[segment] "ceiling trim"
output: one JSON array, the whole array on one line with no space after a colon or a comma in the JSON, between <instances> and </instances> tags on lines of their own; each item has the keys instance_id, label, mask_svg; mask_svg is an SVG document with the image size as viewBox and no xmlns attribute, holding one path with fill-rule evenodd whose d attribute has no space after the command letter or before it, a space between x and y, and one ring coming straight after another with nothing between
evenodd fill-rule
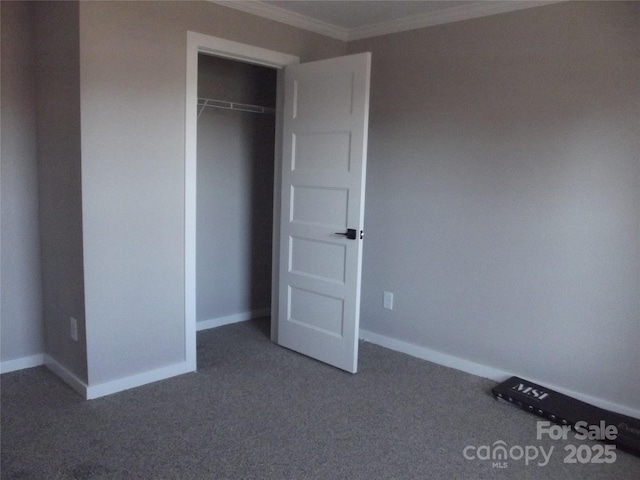
<instances>
[{"instance_id":1,"label":"ceiling trim","mask_svg":"<svg viewBox=\"0 0 640 480\"><path fill-rule=\"evenodd\" d=\"M503 0L461 5L433 12L407 17L367 26L354 28L348 31L348 40L356 40L416 29L455 22L465 20L536 7L556 3L563 0L540 1L536 0Z\"/></svg>"},{"instance_id":2,"label":"ceiling trim","mask_svg":"<svg viewBox=\"0 0 640 480\"><path fill-rule=\"evenodd\" d=\"M278 7L258 1L228 0L208 0L214 3L227 7L273 20L306 30L344 41L349 41L349 30L341 27Z\"/></svg>"},{"instance_id":3,"label":"ceiling trim","mask_svg":"<svg viewBox=\"0 0 640 480\"><path fill-rule=\"evenodd\" d=\"M349 29L325 22L256 0L208 0L213 3L283 23L334 38L343 41L350 41L449 23L530 8L561 2L566 0L513 0L485 1L457 6L434 12L411 16L403 18L356 28Z\"/></svg>"}]
</instances>

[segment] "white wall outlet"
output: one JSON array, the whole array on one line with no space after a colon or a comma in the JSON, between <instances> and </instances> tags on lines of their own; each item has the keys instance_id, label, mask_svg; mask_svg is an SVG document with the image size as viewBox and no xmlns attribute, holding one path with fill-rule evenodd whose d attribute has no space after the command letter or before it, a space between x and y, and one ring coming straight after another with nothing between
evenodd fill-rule
<instances>
[{"instance_id":1,"label":"white wall outlet","mask_svg":"<svg viewBox=\"0 0 640 480\"><path fill-rule=\"evenodd\" d=\"M384 292L383 299L383 306L384 308L389 310L393 310L393 306L394 294L390 292Z\"/></svg>"},{"instance_id":2,"label":"white wall outlet","mask_svg":"<svg viewBox=\"0 0 640 480\"><path fill-rule=\"evenodd\" d=\"M71 338L75 341L78 341L78 324L77 319L73 318L75 317L70 317L70 334Z\"/></svg>"}]
</instances>

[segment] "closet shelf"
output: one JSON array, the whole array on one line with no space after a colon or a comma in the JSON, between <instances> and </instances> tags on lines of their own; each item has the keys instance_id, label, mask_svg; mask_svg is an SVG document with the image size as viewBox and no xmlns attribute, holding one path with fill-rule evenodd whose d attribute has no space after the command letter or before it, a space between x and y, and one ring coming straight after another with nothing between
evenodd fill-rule
<instances>
[{"instance_id":1,"label":"closet shelf","mask_svg":"<svg viewBox=\"0 0 640 480\"><path fill-rule=\"evenodd\" d=\"M198 98L198 105L199 109L198 114L198 119L202 111L207 107L218 108L230 110L235 110L255 113L268 114L272 115L275 114L275 108L266 107L254 105L226 101L214 99L202 98Z\"/></svg>"}]
</instances>

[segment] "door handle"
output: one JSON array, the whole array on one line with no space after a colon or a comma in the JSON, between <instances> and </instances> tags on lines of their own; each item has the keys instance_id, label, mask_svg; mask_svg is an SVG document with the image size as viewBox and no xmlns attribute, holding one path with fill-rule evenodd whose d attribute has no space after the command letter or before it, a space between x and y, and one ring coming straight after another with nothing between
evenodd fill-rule
<instances>
[{"instance_id":1,"label":"door handle","mask_svg":"<svg viewBox=\"0 0 640 480\"><path fill-rule=\"evenodd\" d=\"M346 237L348 239L355 240L357 237L357 231L354 229L348 229L346 233L338 232L334 233L337 235L342 235ZM362 239L362 234L361 237Z\"/></svg>"}]
</instances>

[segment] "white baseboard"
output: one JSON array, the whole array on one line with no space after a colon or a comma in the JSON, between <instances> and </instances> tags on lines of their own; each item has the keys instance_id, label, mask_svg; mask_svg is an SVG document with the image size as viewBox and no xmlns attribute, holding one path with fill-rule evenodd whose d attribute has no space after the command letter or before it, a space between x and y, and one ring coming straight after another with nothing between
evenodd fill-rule
<instances>
[{"instance_id":1,"label":"white baseboard","mask_svg":"<svg viewBox=\"0 0 640 480\"><path fill-rule=\"evenodd\" d=\"M497 381L503 381L514 374L501 370L497 369L427 348L368 331L360 328L360 338L366 341L425 360L444 366L485 378Z\"/></svg>"},{"instance_id":2,"label":"white baseboard","mask_svg":"<svg viewBox=\"0 0 640 480\"><path fill-rule=\"evenodd\" d=\"M262 317L269 316L271 313L271 307L265 307L267 308L258 309L223 317L200 321L196 322L196 330L199 331L249 320Z\"/></svg>"},{"instance_id":3,"label":"white baseboard","mask_svg":"<svg viewBox=\"0 0 640 480\"><path fill-rule=\"evenodd\" d=\"M101 397L144 385L194 371L187 361L180 363L130 376L99 384L88 386L85 396L87 400L95 399Z\"/></svg>"},{"instance_id":4,"label":"white baseboard","mask_svg":"<svg viewBox=\"0 0 640 480\"><path fill-rule=\"evenodd\" d=\"M45 354L45 364L47 367L87 400L95 399L101 397L169 378L175 376L194 371L188 363L184 362L126 377L95 385L88 385L65 367L49 356Z\"/></svg>"},{"instance_id":5,"label":"white baseboard","mask_svg":"<svg viewBox=\"0 0 640 480\"><path fill-rule=\"evenodd\" d=\"M28 356L10 360L0 362L0 373L7 373L28 368L31 368L39 366L44 365L45 361L44 354L35 354L37 355Z\"/></svg>"},{"instance_id":6,"label":"white baseboard","mask_svg":"<svg viewBox=\"0 0 640 480\"><path fill-rule=\"evenodd\" d=\"M73 389L85 398L87 398L87 384L73 373L50 356L45 354L45 366L59 377Z\"/></svg>"},{"instance_id":7,"label":"white baseboard","mask_svg":"<svg viewBox=\"0 0 640 480\"><path fill-rule=\"evenodd\" d=\"M502 382L512 376L523 376L520 374L498 369L430 349L425 347L371 332L361 328L359 336L362 340L413 356L428 361L498 382ZM529 381L545 386L556 391L593 405L618 413L640 419L640 409L614 403L607 400L576 392L567 389L538 379L526 377Z\"/></svg>"}]
</instances>

